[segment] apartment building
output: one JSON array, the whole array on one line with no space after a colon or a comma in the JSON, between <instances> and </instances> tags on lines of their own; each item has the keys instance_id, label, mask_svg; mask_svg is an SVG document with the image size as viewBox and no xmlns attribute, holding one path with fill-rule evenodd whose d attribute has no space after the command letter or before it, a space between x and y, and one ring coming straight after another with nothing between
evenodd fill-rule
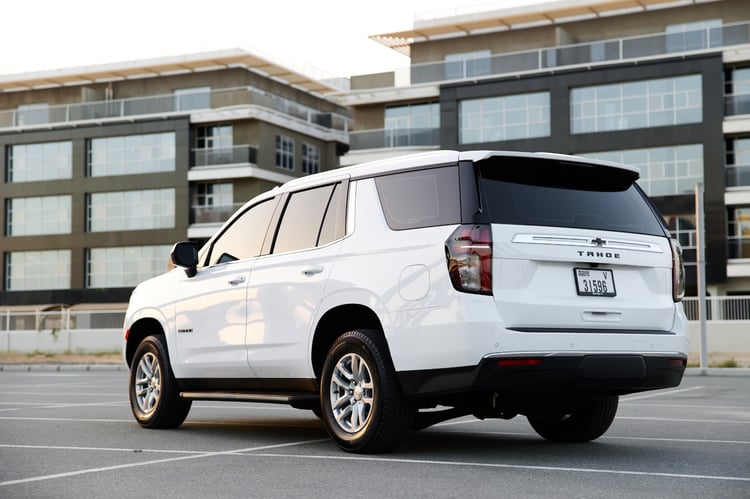
<instances>
[{"instance_id":1,"label":"apartment building","mask_svg":"<svg viewBox=\"0 0 750 499\"><path fill-rule=\"evenodd\" d=\"M411 152L441 148L549 151L620 161L641 167L641 185L664 215L671 230L687 250L689 291L696 294L696 183L704 185L707 290L712 295L750 294L750 9L746 0L565 0L483 12L456 10L455 15L415 18L413 29L370 37L410 56L411 66L394 72L352 76L350 92L340 96L340 102L353 109L355 128L350 135L350 151L340 159L343 165Z\"/></svg>"},{"instance_id":2,"label":"apartment building","mask_svg":"<svg viewBox=\"0 0 750 499\"><path fill-rule=\"evenodd\" d=\"M4 306L126 302L133 287L140 281L166 270L170 245L179 240L205 241L236 208L257 194L293 178L338 167L338 158L348 149L349 110L324 97L338 89L241 49L25 74L0 76L0 170L5 174L0 189L3 229L0 235L1 275L0 304Z\"/></svg>"}]
</instances>

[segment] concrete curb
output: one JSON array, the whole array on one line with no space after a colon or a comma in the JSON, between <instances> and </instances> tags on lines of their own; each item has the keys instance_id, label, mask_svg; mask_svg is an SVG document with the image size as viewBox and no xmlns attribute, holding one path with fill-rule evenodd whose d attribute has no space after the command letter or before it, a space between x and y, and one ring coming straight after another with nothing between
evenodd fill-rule
<instances>
[{"instance_id":1,"label":"concrete curb","mask_svg":"<svg viewBox=\"0 0 750 499\"><path fill-rule=\"evenodd\" d=\"M750 368L703 368L697 367L695 368L687 368L685 372L686 377L687 376L750 376Z\"/></svg>"},{"instance_id":2,"label":"concrete curb","mask_svg":"<svg viewBox=\"0 0 750 499\"><path fill-rule=\"evenodd\" d=\"M57 364L51 363L49 364L10 364L0 365L0 372L6 371L11 372L37 371L58 372L66 371L67 372L83 372L90 371L109 372L128 371L128 367L124 364Z\"/></svg>"}]
</instances>

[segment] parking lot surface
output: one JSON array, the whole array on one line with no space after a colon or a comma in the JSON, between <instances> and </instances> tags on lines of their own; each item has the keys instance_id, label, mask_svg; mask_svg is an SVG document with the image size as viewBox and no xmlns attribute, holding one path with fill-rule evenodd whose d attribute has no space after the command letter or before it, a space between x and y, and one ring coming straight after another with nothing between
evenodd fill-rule
<instances>
[{"instance_id":1,"label":"parking lot surface","mask_svg":"<svg viewBox=\"0 0 750 499\"><path fill-rule=\"evenodd\" d=\"M323 427L311 412L273 405L209 402L196 402L186 422L177 430L145 430L132 419L127 399L127 372L110 369L92 370L69 368L60 370L0 370L0 498L241 497L621 497L750 497L750 377L688 376L678 388L623 397L613 427L601 438L589 444L553 444L538 438L522 415L510 421L462 418L410 434L395 453L366 456L342 453L329 439Z\"/></svg>"}]
</instances>

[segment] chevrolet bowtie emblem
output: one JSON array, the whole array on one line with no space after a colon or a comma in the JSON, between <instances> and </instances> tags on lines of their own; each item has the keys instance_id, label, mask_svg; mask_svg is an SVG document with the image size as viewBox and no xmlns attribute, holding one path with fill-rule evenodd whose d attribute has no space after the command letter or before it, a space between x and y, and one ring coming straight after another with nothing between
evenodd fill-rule
<instances>
[{"instance_id":1,"label":"chevrolet bowtie emblem","mask_svg":"<svg viewBox=\"0 0 750 499\"><path fill-rule=\"evenodd\" d=\"M591 243L597 246L603 246L608 242L598 237L592 240L591 239Z\"/></svg>"}]
</instances>

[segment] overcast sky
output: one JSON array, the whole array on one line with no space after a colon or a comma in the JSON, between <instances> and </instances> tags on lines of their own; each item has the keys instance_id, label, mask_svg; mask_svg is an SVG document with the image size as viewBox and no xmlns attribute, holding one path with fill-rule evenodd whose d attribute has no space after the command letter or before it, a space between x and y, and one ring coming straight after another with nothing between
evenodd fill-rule
<instances>
[{"instance_id":1,"label":"overcast sky","mask_svg":"<svg viewBox=\"0 0 750 499\"><path fill-rule=\"evenodd\" d=\"M543 0L468 0L465 4L458 0L262 0L129 0L111 3L99 0L3 0L1 14L3 21L0 31L0 74L32 72L232 48L242 48L318 77L331 76L348 76L388 70L408 66L408 58L372 40L368 36L413 28L414 15L436 17L471 11L481 11L541 2Z\"/></svg>"}]
</instances>

